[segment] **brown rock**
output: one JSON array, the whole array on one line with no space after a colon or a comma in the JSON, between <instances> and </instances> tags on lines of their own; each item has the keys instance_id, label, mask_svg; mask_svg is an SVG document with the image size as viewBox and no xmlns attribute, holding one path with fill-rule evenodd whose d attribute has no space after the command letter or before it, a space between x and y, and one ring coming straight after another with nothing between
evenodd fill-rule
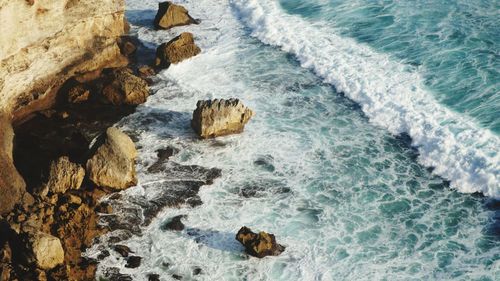
<instances>
[{"instance_id":1,"label":"brown rock","mask_svg":"<svg viewBox=\"0 0 500 281\"><path fill-rule=\"evenodd\" d=\"M221 99L214 99L216 100L198 101L197 107L193 113L193 118L191 122L192 127L201 138L211 138L230 134L241 133L244 129L245 124L247 123L254 114L252 110L243 105L243 103L237 99L231 99L227 100Z\"/></svg>"},{"instance_id":2,"label":"brown rock","mask_svg":"<svg viewBox=\"0 0 500 281\"><path fill-rule=\"evenodd\" d=\"M116 245L112 248L123 257L128 257L130 253L133 253L129 247L124 245Z\"/></svg>"},{"instance_id":3,"label":"brown rock","mask_svg":"<svg viewBox=\"0 0 500 281\"><path fill-rule=\"evenodd\" d=\"M67 202L71 204L80 205L82 204L82 199L79 197L75 195L71 194L69 194L69 196L67 198Z\"/></svg>"},{"instance_id":4,"label":"brown rock","mask_svg":"<svg viewBox=\"0 0 500 281\"><path fill-rule=\"evenodd\" d=\"M267 256L276 256L282 253L285 249L285 247L277 243L274 235L262 231L257 234L253 232L248 228L244 226L237 232L236 239L244 246L247 253L253 256L260 258Z\"/></svg>"},{"instance_id":5,"label":"brown rock","mask_svg":"<svg viewBox=\"0 0 500 281\"><path fill-rule=\"evenodd\" d=\"M149 95L149 87L146 81L132 74L130 69L125 68L121 68L113 71L112 76L112 82L106 86L103 90L103 94L109 102L115 105L120 105L125 104L132 105L136 105L144 103Z\"/></svg>"},{"instance_id":6,"label":"brown rock","mask_svg":"<svg viewBox=\"0 0 500 281\"><path fill-rule=\"evenodd\" d=\"M130 37L125 37L125 36L121 38L118 41L120 48L122 54L127 57L133 54L137 49L136 45L132 42Z\"/></svg>"},{"instance_id":7,"label":"brown rock","mask_svg":"<svg viewBox=\"0 0 500 281\"><path fill-rule=\"evenodd\" d=\"M125 267L130 268L136 268L140 266L142 258L138 256L131 256L127 258L127 265L126 263Z\"/></svg>"},{"instance_id":8,"label":"brown rock","mask_svg":"<svg viewBox=\"0 0 500 281\"><path fill-rule=\"evenodd\" d=\"M22 206L24 211L28 211L31 206L35 203L35 200L33 196L27 192L25 193L24 194L22 200Z\"/></svg>"},{"instance_id":9,"label":"brown rock","mask_svg":"<svg viewBox=\"0 0 500 281\"><path fill-rule=\"evenodd\" d=\"M137 181L135 170L135 160L137 153L135 146L131 139L125 134L116 128L112 127L107 129L104 142L96 151L93 157L87 161L87 173L89 177L96 185L120 190L135 185Z\"/></svg>"},{"instance_id":10,"label":"brown rock","mask_svg":"<svg viewBox=\"0 0 500 281\"><path fill-rule=\"evenodd\" d=\"M157 73L155 71L152 67L145 65L141 66L138 69L139 76L144 79L149 78L147 77L153 76Z\"/></svg>"},{"instance_id":11,"label":"brown rock","mask_svg":"<svg viewBox=\"0 0 500 281\"><path fill-rule=\"evenodd\" d=\"M33 251L37 264L40 269L51 269L60 264L64 263L64 251L62 247L61 242L58 238L48 234L41 232L37 232L32 239L32 247Z\"/></svg>"},{"instance_id":12,"label":"brown rock","mask_svg":"<svg viewBox=\"0 0 500 281\"><path fill-rule=\"evenodd\" d=\"M185 32L166 43L162 44L157 48L155 66L159 68L168 68L171 64L175 64L199 54L201 50L194 42L193 34L188 32Z\"/></svg>"},{"instance_id":13,"label":"brown rock","mask_svg":"<svg viewBox=\"0 0 500 281\"><path fill-rule=\"evenodd\" d=\"M14 133L9 119L7 116L0 112L0 185L0 215L5 214L11 211L17 203L21 203L21 198L25 192L26 184L14 165L12 152Z\"/></svg>"},{"instance_id":14,"label":"brown rock","mask_svg":"<svg viewBox=\"0 0 500 281\"><path fill-rule=\"evenodd\" d=\"M69 90L68 93L68 102L71 103L80 103L84 102L88 100L90 96L90 92L87 88L86 90L82 85L77 85Z\"/></svg>"},{"instance_id":15,"label":"brown rock","mask_svg":"<svg viewBox=\"0 0 500 281\"><path fill-rule=\"evenodd\" d=\"M63 0L41 1L34 1L34 6L26 5L26 1L15 1L1 0L0 18L4 21L0 25L1 42L0 47L0 111L12 112L14 123L18 124L32 117L34 112L48 109L52 107L57 99L56 94L65 81L74 76L105 68L119 67L127 64L127 59L121 54L116 39L125 33L125 1L104 1L96 0L74 1ZM36 32L32 31L36 26Z\"/></svg>"},{"instance_id":16,"label":"brown rock","mask_svg":"<svg viewBox=\"0 0 500 281\"><path fill-rule=\"evenodd\" d=\"M174 4L169 1L165 2L159 3L159 6L157 14L154 20L154 24L157 29L169 29L176 26L188 25L194 23L198 22L190 16L185 8L179 5Z\"/></svg>"},{"instance_id":17,"label":"brown rock","mask_svg":"<svg viewBox=\"0 0 500 281\"><path fill-rule=\"evenodd\" d=\"M81 74L78 75L74 77L76 81L80 82L81 83L86 83L95 80L100 77L102 73L102 69L97 69L95 70Z\"/></svg>"},{"instance_id":18,"label":"brown rock","mask_svg":"<svg viewBox=\"0 0 500 281\"><path fill-rule=\"evenodd\" d=\"M64 193L70 189L79 189L83 181L85 175L85 171L83 167L77 164L71 162L68 157L64 156L55 161L51 162L49 179L47 185L49 191L53 193Z\"/></svg>"}]
</instances>

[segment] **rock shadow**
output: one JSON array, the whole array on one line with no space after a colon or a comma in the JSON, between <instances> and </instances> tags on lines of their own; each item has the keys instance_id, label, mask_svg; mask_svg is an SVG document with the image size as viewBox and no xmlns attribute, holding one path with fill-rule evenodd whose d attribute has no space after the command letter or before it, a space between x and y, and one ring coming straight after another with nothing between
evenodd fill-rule
<instances>
[{"instance_id":1,"label":"rock shadow","mask_svg":"<svg viewBox=\"0 0 500 281\"><path fill-rule=\"evenodd\" d=\"M189 238L193 239L196 243L204 245L210 248L222 251L229 252L237 254L244 253L244 248L235 238L235 233L223 232L209 229L205 230L197 228L186 228L185 236Z\"/></svg>"}]
</instances>

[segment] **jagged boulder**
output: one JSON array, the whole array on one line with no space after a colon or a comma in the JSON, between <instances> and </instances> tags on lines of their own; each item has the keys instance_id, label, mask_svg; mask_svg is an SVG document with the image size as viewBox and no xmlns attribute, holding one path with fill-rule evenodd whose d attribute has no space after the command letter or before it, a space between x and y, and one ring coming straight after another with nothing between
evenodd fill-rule
<instances>
[{"instance_id":1,"label":"jagged boulder","mask_svg":"<svg viewBox=\"0 0 500 281\"><path fill-rule=\"evenodd\" d=\"M0 187L0 215L10 212L14 208L15 204L20 203L22 197L26 189L26 184L14 165L12 152L13 148L13 144L14 132L8 117L0 112Z\"/></svg>"},{"instance_id":2,"label":"jagged boulder","mask_svg":"<svg viewBox=\"0 0 500 281\"><path fill-rule=\"evenodd\" d=\"M182 6L174 4L169 1L165 2L159 3L159 6L157 14L154 20L154 26L158 29L169 29L176 26L188 25L193 23L197 23L197 21L191 17L186 9Z\"/></svg>"},{"instance_id":3,"label":"jagged boulder","mask_svg":"<svg viewBox=\"0 0 500 281\"><path fill-rule=\"evenodd\" d=\"M32 238L32 248L35 259L38 267L45 270L51 269L64 262L64 251L61 242L58 238L46 233L41 232L37 232Z\"/></svg>"},{"instance_id":4,"label":"jagged boulder","mask_svg":"<svg viewBox=\"0 0 500 281\"><path fill-rule=\"evenodd\" d=\"M282 253L285 249L285 247L277 243L274 235L262 231L257 234L253 232L248 228L244 226L237 232L236 238L245 248L246 252L250 255L260 258L267 256L276 256Z\"/></svg>"},{"instance_id":5,"label":"jagged boulder","mask_svg":"<svg viewBox=\"0 0 500 281\"><path fill-rule=\"evenodd\" d=\"M135 146L131 139L125 134L116 128L112 127L107 130L101 145L97 149L94 155L87 162L86 168L89 178L98 186L121 190L137 184L135 165L135 161L137 154Z\"/></svg>"},{"instance_id":6,"label":"jagged boulder","mask_svg":"<svg viewBox=\"0 0 500 281\"><path fill-rule=\"evenodd\" d=\"M238 99L230 99L226 100L222 99L216 99L214 100L198 101L197 106L193 113L193 118L191 122L192 127L201 138L211 138L231 134L239 133L243 132L245 124L247 123L254 114L252 110L247 107Z\"/></svg>"},{"instance_id":7,"label":"jagged boulder","mask_svg":"<svg viewBox=\"0 0 500 281\"><path fill-rule=\"evenodd\" d=\"M144 103L149 95L149 87L146 81L143 79L134 75L130 69L124 68L120 68L113 71L111 75L111 83L104 87L103 94L109 102L115 105L120 105L124 104L131 105L138 105Z\"/></svg>"},{"instance_id":8,"label":"jagged boulder","mask_svg":"<svg viewBox=\"0 0 500 281\"><path fill-rule=\"evenodd\" d=\"M202 50L195 44L193 34L188 32L183 32L183 33L166 43L162 44L157 48L155 66L159 68L168 68L171 64L175 64L192 57L198 55Z\"/></svg>"},{"instance_id":9,"label":"jagged boulder","mask_svg":"<svg viewBox=\"0 0 500 281\"><path fill-rule=\"evenodd\" d=\"M83 167L77 164L70 161L68 157L64 156L51 163L50 170L49 179L47 185L47 190L53 193L64 193L70 189L79 189L83 181L85 175L85 171Z\"/></svg>"}]
</instances>

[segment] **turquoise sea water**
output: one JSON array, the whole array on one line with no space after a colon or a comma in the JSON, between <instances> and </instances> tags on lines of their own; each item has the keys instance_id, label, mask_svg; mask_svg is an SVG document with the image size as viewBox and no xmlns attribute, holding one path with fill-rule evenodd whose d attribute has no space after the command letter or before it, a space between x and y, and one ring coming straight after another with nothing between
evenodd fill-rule
<instances>
[{"instance_id":1,"label":"turquoise sea water","mask_svg":"<svg viewBox=\"0 0 500 281\"><path fill-rule=\"evenodd\" d=\"M366 44L378 51L389 54L395 59L416 68L425 78L425 83L440 102L460 113L473 117L479 125L500 134L500 1L491 0L471 1L467 0L447 1L428 0L424 1L379 1L357 0L353 1L337 0L281 0L281 5L287 13L299 15L313 22L320 21L329 23L340 35L354 38L359 42Z\"/></svg>"},{"instance_id":2,"label":"turquoise sea water","mask_svg":"<svg viewBox=\"0 0 500 281\"><path fill-rule=\"evenodd\" d=\"M99 264L99 274L104 275L106 268L116 267L136 280L147 280L147 273L160 274L162 280L174 280L174 274L188 280L500 280L500 202L495 198L499 194L498 139L494 131L499 122L478 108L498 110L498 103L482 101L480 88L485 89L490 100L498 100L498 94L487 90L499 85L494 74L482 82L458 70L447 75L450 80L465 76L471 82L452 86L471 90L465 94L456 89L457 98L440 74L434 81L429 67L441 57L444 61L434 68L445 75L447 57L441 56L431 59L424 55L445 51L446 40L406 44L403 34L418 33L404 22L400 13L421 12L420 17L426 17L425 9L399 6L401 2L349 1L221 1L205 0L181 1L202 24L157 32L152 26L158 1L127 0L127 14L133 33L151 50L183 31L193 32L203 54L159 73L153 88L154 95L132 115L118 123L122 128L137 133L139 185L123 192L123 199L132 202L152 196L164 186L165 175L148 173L147 168L157 160L156 150L170 145L180 151L170 160L183 164L193 164L222 169L222 177L202 189L200 195L204 205L165 210L139 235L122 242L144 259L138 269L125 268L125 261L113 252ZM257 113L242 134L205 141L198 140L188 125L198 99L239 97ZM242 225L276 234L279 242L287 247L283 255L261 259L249 258L233 236ZM391 27L384 15L392 11L393 22L408 29L395 32L393 50L381 43ZM171 218L184 213L186 230L179 232L164 231L161 226ZM488 72L488 64L482 64L475 73ZM469 101L474 110L459 112ZM90 256L97 255L102 244L89 251ZM193 268L202 268L202 275L194 275ZM426 9L434 2L427 1Z\"/></svg>"}]
</instances>

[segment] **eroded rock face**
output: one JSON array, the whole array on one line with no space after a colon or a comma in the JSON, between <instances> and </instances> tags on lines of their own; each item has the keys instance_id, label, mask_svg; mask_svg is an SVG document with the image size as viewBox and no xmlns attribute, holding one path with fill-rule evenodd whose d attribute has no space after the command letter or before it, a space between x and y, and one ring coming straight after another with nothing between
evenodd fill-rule
<instances>
[{"instance_id":1,"label":"eroded rock face","mask_svg":"<svg viewBox=\"0 0 500 281\"><path fill-rule=\"evenodd\" d=\"M79 189L81 185L85 175L85 171L83 167L70 161L69 158L64 156L55 161L51 162L49 180L47 184L47 188L49 192L56 193L64 193L70 189Z\"/></svg>"},{"instance_id":2,"label":"eroded rock face","mask_svg":"<svg viewBox=\"0 0 500 281\"><path fill-rule=\"evenodd\" d=\"M61 243L58 238L48 234L42 232L38 232L38 233L34 235L32 245L33 252L37 263L37 266L41 269L51 269L64 262L64 251Z\"/></svg>"},{"instance_id":3,"label":"eroded rock face","mask_svg":"<svg viewBox=\"0 0 500 281\"><path fill-rule=\"evenodd\" d=\"M76 86L71 88L68 92L68 96L67 101L70 103L80 103L84 102L88 100L90 96L90 91L87 89L82 85L78 85Z\"/></svg>"},{"instance_id":4,"label":"eroded rock face","mask_svg":"<svg viewBox=\"0 0 500 281\"><path fill-rule=\"evenodd\" d=\"M135 168L135 160L137 153L135 146L131 139L125 134L116 128L112 127L107 129L103 144L99 146L92 158L87 161L86 169L89 177L95 184L102 187L106 187L121 190L137 184Z\"/></svg>"},{"instance_id":5,"label":"eroded rock face","mask_svg":"<svg viewBox=\"0 0 500 281\"><path fill-rule=\"evenodd\" d=\"M252 110L247 107L238 99L231 99L227 100L221 99L216 99L214 100L198 101L197 107L193 113L193 118L191 122L192 127L201 138L210 138L243 132L244 128L246 124L254 114Z\"/></svg>"},{"instance_id":6,"label":"eroded rock face","mask_svg":"<svg viewBox=\"0 0 500 281\"><path fill-rule=\"evenodd\" d=\"M57 91L68 78L101 69L124 66L128 63L127 59L121 55L119 46L116 42L117 38L125 32L124 7L124 0L85 0L75 1L71 0L33 1L15 0L0 0L0 59L0 111L5 111L11 113L16 124L29 117L35 112L51 108L55 102Z\"/></svg>"},{"instance_id":7,"label":"eroded rock face","mask_svg":"<svg viewBox=\"0 0 500 281\"><path fill-rule=\"evenodd\" d=\"M125 68L121 68L113 71L112 76L112 82L103 89L103 94L109 102L115 105L120 105L124 104L131 105L138 105L144 103L149 95L149 87L146 81L141 78L134 75L129 69Z\"/></svg>"},{"instance_id":8,"label":"eroded rock face","mask_svg":"<svg viewBox=\"0 0 500 281\"><path fill-rule=\"evenodd\" d=\"M244 226L237 232L236 238L245 248L246 252L250 255L260 258L267 256L276 256L282 253L285 249L285 247L277 243L274 235L262 231L257 234L253 232L248 228Z\"/></svg>"},{"instance_id":9,"label":"eroded rock face","mask_svg":"<svg viewBox=\"0 0 500 281\"><path fill-rule=\"evenodd\" d=\"M189 15L187 10L183 7L179 5L174 4L169 1L165 2L159 3L159 8L156 16L154 20L154 24L157 29L169 29L176 26L188 25L194 23L198 22Z\"/></svg>"},{"instance_id":10,"label":"eroded rock face","mask_svg":"<svg viewBox=\"0 0 500 281\"><path fill-rule=\"evenodd\" d=\"M20 202L26 188L26 184L14 165L12 152L13 148L13 143L14 133L8 117L0 112L0 187L0 215L10 212L16 204Z\"/></svg>"},{"instance_id":11,"label":"eroded rock face","mask_svg":"<svg viewBox=\"0 0 500 281\"><path fill-rule=\"evenodd\" d=\"M157 48L155 66L159 68L168 68L171 64L175 64L199 54L201 50L194 42L193 34L188 32L185 32L171 40L167 43L162 44Z\"/></svg>"}]
</instances>

